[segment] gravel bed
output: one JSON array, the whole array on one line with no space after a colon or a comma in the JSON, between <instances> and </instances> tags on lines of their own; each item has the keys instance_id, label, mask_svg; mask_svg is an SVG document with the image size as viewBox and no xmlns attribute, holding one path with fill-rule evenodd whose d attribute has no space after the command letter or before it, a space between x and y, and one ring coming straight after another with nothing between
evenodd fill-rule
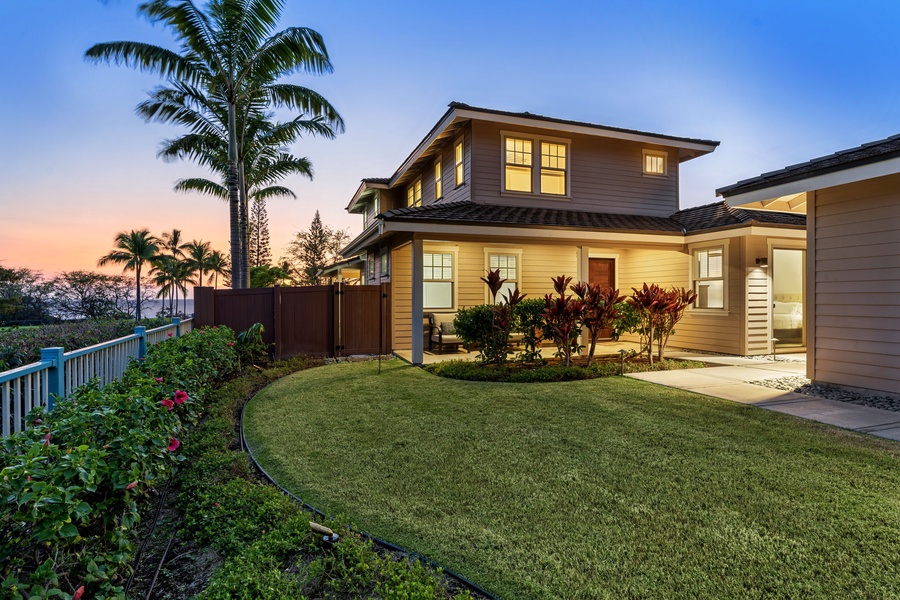
<instances>
[{"instance_id":1,"label":"gravel bed","mask_svg":"<svg viewBox=\"0 0 900 600\"><path fill-rule=\"evenodd\" d=\"M807 378L800 376L792 376L779 378L754 381L750 383L779 390L789 391L826 399L900 412L900 397L892 396L881 396L869 395L829 385L814 384Z\"/></svg>"},{"instance_id":2,"label":"gravel bed","mask_svg":"<svg viewBox=\"0 0 900 600\"><path fill-rule=\"evenodd\" d=\"M787 355L779 355L773 360L772 354L760 355L749 355L745 356L735 355L727 355L720 353L689 349L678 349L692 354L721 357L739 358L763 362L772 362L801 363L806 362L806 358L797 358Z\"/></svg>"}]
</instances>

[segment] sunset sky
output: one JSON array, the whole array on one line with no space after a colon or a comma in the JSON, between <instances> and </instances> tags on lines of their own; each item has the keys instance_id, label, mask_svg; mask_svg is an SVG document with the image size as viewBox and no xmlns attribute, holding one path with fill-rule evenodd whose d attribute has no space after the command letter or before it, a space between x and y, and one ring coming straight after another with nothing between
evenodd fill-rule
<instances>
[{"instance_id":1,"label":"sunset sky","mask_svg":"<svg viewBox=\"0 0 900 600\"><path fill-rule=\"evenodd\" d=\"M296 230L307 227L317 208L326 223L358 234L362 220L343 211L362 177L391 175L453 100L486 107L534 113L668 134L722 140L717 152L684 165L681 186L683 207L715 201L714 189L763 172L900 132L899 36L900 2L682 1L493 2L461 0L452 3L330 0L323 2L289 0L281 26L310 26L323 34L335 66L335 74L319 78L296 76L289 79L319 91L340 110L348 131L333 141L308 139L291 150L313 160L316 180L287 179L299 199L271 201L268 210L273 253L277 259ZM109 251L115 232L145 227L156 233L179 227L188 239L205 239L227 252L228 205L202 196L174 194L174 180L205 173L188 163L164 163L155 157L160 141L182 133L173 127L143 123L132 110L160 80L125 67L88 64L83 52L96 42L120 40L142 41L175 48L171 33L136 16L137 0L0 0L0 179L0 265L33 267L50 274L63 270L96 268L97 258Z\"/></svg>"}]
</instances>

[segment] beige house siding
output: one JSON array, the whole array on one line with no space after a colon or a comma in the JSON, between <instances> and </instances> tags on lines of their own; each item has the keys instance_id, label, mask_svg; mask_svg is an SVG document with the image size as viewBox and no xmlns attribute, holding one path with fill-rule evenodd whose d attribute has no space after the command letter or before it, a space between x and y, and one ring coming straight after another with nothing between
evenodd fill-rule
<instances>
[{"instance_id":1,"label":"beige house siding","mask_svg":"<svg viewBox=\"0 0 900 600\"><path fill-rule=\"evenodd\" d=\"M412 254L412 244L406 243L392 249L391 256L392 279L391 300L391 309L393 317L392 332L392 343L395 350L407 350L411 348L411 336L412 284L411 272Z\"/></svg>"},{"instance_id":2,"label":"beige house siding","mask_svg":"<svg viewBox=\"0 0 900 600\"><path fill-rule=\"evenodd\" d=\"M667 217L678 210L678 149L582 135L569 135L533 128L524 128L483 121L472 121L472 151L475 167L471 200L481 203L599 212L637 214ZM502 131L515 132L570 140L570 198L560 198L549 196L509 194L502 193ZM667 177L643 176L643 149L667 151L668 155Z\"/></svg>"},{"instance_id":3,"label":"beige house siding","mask_svg":"<svg viewBox=\"0 0 900 600\"><path fill-rule=\"evenodd\" d=\"M744 283L741 244L740 237L710 243L727 246L729 267L728 286L728 310L714 312L703 312L689 309L675 329L676 333L670 338L669 347L706 350L734 354L742 354L744 341ZM645 283L650 284L655 283L664 287L691 287L691 257L690 253L667 250L641 249L625 251L623 257L620 279L620 290L626 295L631 293L633 288L639 288Z\"/></svg>"},{"instance_id":4,"label":"beige house siding","mask_svg":"<svg viewBox=\"0 0 900 600\"><path fill-rule=\"evenodd\" d=\"M770 279L768 270L756 265L756 258L765 258L769 261L769 250L767 238L763 236L749 236L743 239L745 251L744 271L747 285L746 306L747 315L745 335L746 345L741 353L751 355L766 354L772 351L770 343L772 336L770 324L770 317L772 301L770 293Z\"/></svg>"},{"instance_id":5,"label":"beige house siding","mask_svg":"<svg viewBox=\"0 0 900 600\"><path fill-rule=\"evenodd\" d=\"M813 208L815 215L810 224L815 255L810 257L814 272L813 292L815 307L814 340L813 379L822 382L900 393L900 174L816 191Z\"/></svg>"}]
</instances>

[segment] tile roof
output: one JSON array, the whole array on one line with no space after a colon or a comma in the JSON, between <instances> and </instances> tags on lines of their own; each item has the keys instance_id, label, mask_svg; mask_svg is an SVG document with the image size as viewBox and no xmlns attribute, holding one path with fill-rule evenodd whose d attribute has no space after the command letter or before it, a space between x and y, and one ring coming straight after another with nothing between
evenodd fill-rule
<instances>
[{"instance_id":1,"label":"tile roof","mask_svg":"<svg viewBox=\"0 0 900 600\"><path fill-rule=\"evenodd\" d=\"M496 115L510 116L562 124L586 127L615 132L655 137L675 141L713 145L717 146L721 143L718 141L661 134L631 129L615 127L586 122L550 117L527 112L514 112L473 106L463 103L454 101L448 105L451 109L456 108Z\"/></svg>"},{"instance_id":2,"label":"tile roof","mask_svg":"<svg viewBox=\"0 0 900 600\"><path fill-rule=\"evenodd\" d=\"M391 177L370 177L368 178L363 178L361 182L376 184L389 184Z\"/></svg>"},{"instance_id":3,"label":"tile roof","mask_svg":"<svg viewBox=\"0 0 900 600\"><path fill-rule=\"evenodd\" d=\"M900 156L900 134L876 141L797 164L740 181L735 184L720 188L716 191L717 195L726 197L742 193L766 188L776 184L786 183L881 161Z\"/></svg>"},{"instance_id":4,"label":"tile roof","mask_svg":"<svg viewBox=\"0 0 900 600\"><path fill-rule=\"evenodd\" d=\"M687 233L746 225L759 224L805 227L806 221L806 215L801 213L795 213L737 208L731 207L724 200L716 203L685 209L673 214L670 218L681 225Z\"/></svg>"},{"instance_id":5,"label":"tile roof","mask_svg":"<svg viewBox=\"0 0 900 600\"><path fill-rule=\"evenodd\" d=\"M680 211L668 218L639 215L599 213L566 210L479 204L466 201L458 201L394 209L382 213L377 217L387 221L425 221L435 223L462 223L484 225L509 225L529 227L586 229L623 232L688 233L754 224L764 224L805 227L805 215L801 214L733 208L722 202Z\"/></svg>"}]
</instances>

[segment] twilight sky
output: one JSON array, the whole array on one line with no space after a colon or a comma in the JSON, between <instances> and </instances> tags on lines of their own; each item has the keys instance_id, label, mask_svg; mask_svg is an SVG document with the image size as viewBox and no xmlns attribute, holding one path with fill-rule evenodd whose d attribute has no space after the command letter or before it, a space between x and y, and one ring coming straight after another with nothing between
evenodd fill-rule
<instances>
[{"instance_id":1,"label":"twilight sky","mask_svg":"<svg viewBox=\"0 0 900 600\"><path fill-rule=\"evenodd\" d=\"M764 172L900 132L900 79L896 75L900 49L900 2L877 1L781 0L501 1L460 0L450 3L413 1L289 0L281 26L310 26L323 34L335 67L335 74L319 78L299 75L291 79L321 92L340 110L348 131L333 141L307 139L291 150L313 160L316 180L286 179L299 199L271 201L268 208L273 254L277 258L295 231L308 226L317 208L326 223L358 233L362 219L343 210L363 176L390 176L453 100L486 107L539 114L674 135L722 140L716 152L683 165L681 188L683 208L715 201L714 189ZM211 240L216 248L228 251L228 205L199 195L178 195L171 190L175 179L206 173L188 163L164 163L155 157L160 141L180 134L176 128L141 122L132 110L159 81L154 76L123 67L87 64L82 55L93 43L117 40L143 41L174 48L171 33L136 16L137 0L0 0L0 262L7 267L28 266L51 274L60 270L95 269L97 258L109 251L116 231L146 227L155 233L180 227L187 239Z\"/></svg>"}]
</instances>

